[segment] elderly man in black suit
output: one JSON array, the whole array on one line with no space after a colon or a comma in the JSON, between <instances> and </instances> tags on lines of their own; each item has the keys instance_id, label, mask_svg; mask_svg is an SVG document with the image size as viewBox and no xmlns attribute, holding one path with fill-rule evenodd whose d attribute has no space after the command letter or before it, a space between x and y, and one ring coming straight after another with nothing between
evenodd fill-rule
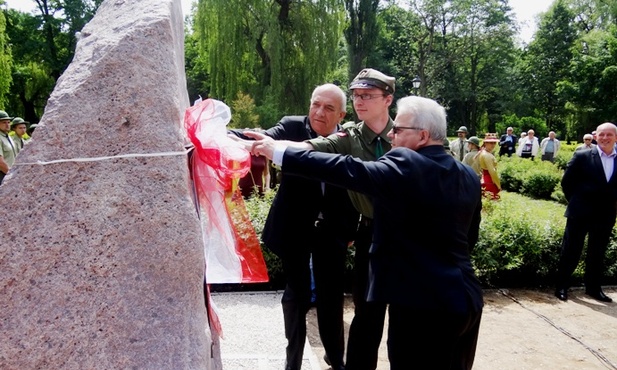
<instances>
[{"instance_id":1,"label":"elderly man in black suit","mask_svg":"<svg viewBox=\"0 0 617 370\"><path fill-rule=\"evenodd\" d=\"M253 145L253 151L274 158L274 162L282 165L283 172L320 180L367 194L372 197L374 204L374 228L373 241L370 251L370 268L368 300L389 304L388 354L392 370L415 368L422 369L471 369L474 359L483 305L482 290L471 265L469 250L477 242L481 209L481 190L478 177L471 168L459 162L445 152L443 144L446 134L446 111L434 101L426 98L411 96L398 100L398 114L388 135L392 140L393 149L374 162L366 162L347 156L314 152L295 148L293 143L275 141L263 137ZM445 214L441 211L446 207L457 211Z\"/></svg>"},{"instance_id":2,"label":"elderly man in black suit","mask_svg":"<svg viewBox=\"0 0 617 370\"><path fill-rule=\"evenodd\" d=\"M353 206L345 189L324 183L318 180L302 178L283 173L279 188L272 204L265 223L262 238L265 245L281 258L286 285L282 300L285 329L285 333L288 343L286 350L286 370L300 370L306 336L306 315L311 306L311 272L309 264L312 258L316 297L316 308L319 332L327 358L334 370L344 369L344 326L343 317L344 295L344 280L346 251L355 234L359 215ZM346 95L337 85L325 84L313 89L308 116L285 116L273 127L265 131L265 135L273 139L300 142L320 136L327 136L338 131L346 109ZM249 131L232 133L243 138Z\"/></svg>"},{"instance_id":3,"label":"elderly man in black suit","mask_svg":"<svg viewBox=\"0 0 617 370\"><path fill-rule=\"evenodd\" d=\"M567 220L557 272L557 285L555 294L558 299L566 301L568 297L569 280L577 266L582 253L585 237L588 236L588 243L585 261L584 281L586 294L601 302L612 302L611 298L605 295L601 288L601 280L604 269L604 257L616 219L617 205L617 175L615 143L617 142L617 126L607 121L596 128L598 146L588 150L576 151L568 164L561 182L562 188L568 203L565 214Z\"/></svg>"},{"instance_id":4,"label":"elderly man in black suit","mask_svg":"<svg viewBox=\"0 0 617 370\"><path fill-rule=\"evenodd\" d=\"M517 141L517 137L513 133L513 127L507 127L506 134L501 135L499 142L499 156L508 155L506 156L511 157L514 152L515 154L515 148Z\"/></svg>"}]
</instances>

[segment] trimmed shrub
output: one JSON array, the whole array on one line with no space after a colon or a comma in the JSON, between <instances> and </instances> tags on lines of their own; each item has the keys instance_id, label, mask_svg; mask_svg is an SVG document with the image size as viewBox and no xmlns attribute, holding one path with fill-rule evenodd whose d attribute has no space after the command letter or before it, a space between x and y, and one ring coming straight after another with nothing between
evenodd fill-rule
<instances>
[{"instance_id":1,"label":"trimmed shrub","mask_svg":"<svg viewBox=\"0 0 617 370\"><path fill-rule=\"evenodd\" d=\"M491 287L545 287L554 285L554 276L559 258L566 221L564 214L566 206L550 201L533 199L513 193L502 192L500 201L484 200L486 205L483 209L479 240L472 253L472 261L477 274L484 286ZM615 228L606 255L606 267L603 284L613 284L617 282L617 234ZM584 270L584 258L582 258L572 280L574 284L581 284Z\"/></svg>"},{"instance_id":2,"label":"trimmed shrub","mask_svg":"<svg viewBox=\"0 0 617 370\"><path fill-rule=\"evenodd\" d=\"M551 199L551 194L554 192L555 188L560 182L562 176L560 174L540 171L532 171L523 178L521 189L521 193L525 194L531 197L541 199Z\"/></svg>"},{"instance_id":3,"label":"trimmed shrub","mask_svg":"<svg viewBox=\"0 0 617 370\"><path fill-rule=\"evenodd\" d=\"M501 201L484 201L491 202L490 207L484 207L479 240L472 254L472 259L478 275L485 286L534 286L546 284L551 278L557 264L565 222L563 215L564 207L553 202L535 200L512 193L502 192Z\"/></svg>"},{"instance_id":4,"label":"trimmed shrub","mask_svg":"<svg viewBox=\"0 0 617 370\"><path fill-rule=\"evenodd\" d=\"M502 191L500 201L484 200L479 240L472 253L472 262L479 278L485 287L552 287L554 283L554 274L558 262L566 219L564 215L566 205L551 201L535 199L512 192ZM236 290L284 289L284 280L280 259L261 244L271 281L266 284L235 284L226 288ZM247 208L256 231L260 237L275 191L270 189L263 197L255 196L246 201ZM606 256L606 268L603 284L617 283L617 233L614 232ZM354 248L348 248L347 271L345 286L347 291L351 288ZM573 277L574 284L580 284L582 280L584 261L583 257Z\"/></svg>"},{"instance_id":5,"label":"trimmed shrub","mask_svg":"<svg viewBox=\"0 0 617 370\"><path fill-rule=\"evenodd\" d=\"M564 172L552 163L547 161L523 159L518 157L501 157L497 167L501 181L502 189L506 191L517 192L533 198L550 200L557 187L560 188L560 182Z\"/></svg>"}]
</instances>

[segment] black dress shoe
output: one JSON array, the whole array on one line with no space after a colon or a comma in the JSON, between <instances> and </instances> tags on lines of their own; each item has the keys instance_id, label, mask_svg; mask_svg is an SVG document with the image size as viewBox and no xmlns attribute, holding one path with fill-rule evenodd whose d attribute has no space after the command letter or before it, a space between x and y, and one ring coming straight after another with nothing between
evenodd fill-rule
<instances>
[{"instance_id":1,"label":"black dress shoe","mask_svg":"<svg viewBox=\"0 0 617 370\"><path fill-rule=\"evenodd\" d=\"M327 365L331 366L331 362L328 357L327 354L324 354L323 359Z\"/></svg>"},{"instance_id":2,"label":"black dress shoe","mask_svg":"<svg viewBox=\"0 0 617 370\"><path fill-rule=\"evenodd\" d=\"M327 365L331 366L331 369L334 370L345 370L345 369L344 365L334 366L332 366L332 364L327 354L324 354L323 358Z\"/></svg>"},{"instance_id":3,"label":"black dress shoe","mask_svg":"<svg viewBox=\"0 0 617 370\"><path fill-rule=\"evenodd\" d=\"M559 300L563 301L567 301L568 297L567 289L563 288L559 288L555 291L555 295Z\"/></svg>"},{"instance_id":4,"label":"black dress shoe","mask_svg":"<svg viewBox=\"0 0 617 370\"><path fill-rule=\"evenodd\" d=\"M586 291L585 294L599 301L608 303L612 302L612 299L610 297L606 296L602 290L599 290L595 291Z\"/></svg>"}]
</instances>

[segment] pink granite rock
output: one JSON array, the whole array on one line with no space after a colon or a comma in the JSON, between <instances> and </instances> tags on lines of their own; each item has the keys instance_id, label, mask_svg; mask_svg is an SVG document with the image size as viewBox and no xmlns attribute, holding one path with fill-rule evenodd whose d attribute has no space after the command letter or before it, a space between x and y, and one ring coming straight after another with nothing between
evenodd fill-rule
<instances>
[{"instance_id":1,"label":"pink granite rock","mask_svg":"<svg viewBox=\"0 0 617 370\"><path fill-rule=\"evenodd\" d=\"M180 0L107 0L102 4L93 20L82 30L73 61L58 82L32 140L23 150L0 188L0 196L3 201L0 236L0 369L220 369L217 338L211 338L203 297L204 260L201 231L188 187L189 179L183 145L182 119L188 100L184 70L183 24ZM114 157L134 154L151 155L147 157L111 158L87 162L71 161L41 165L36 163L65 159Z\"/></svg>"}]
</instances>

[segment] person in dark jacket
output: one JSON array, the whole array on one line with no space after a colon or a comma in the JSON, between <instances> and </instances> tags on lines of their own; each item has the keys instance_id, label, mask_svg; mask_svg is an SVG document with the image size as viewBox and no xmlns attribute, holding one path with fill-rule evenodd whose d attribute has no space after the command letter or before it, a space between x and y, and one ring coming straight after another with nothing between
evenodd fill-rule
<instances>
[{"instance_id":1,"label":"person in dark jacket","mask_svg":"<svg viewBox=\"0 0 617 370\"><path fill-rule=\"evenodd\" d=\"M588 236L588 242L585 261L584 281L586 294L602 302L612 302L611 298L605 295L601 288L601 280L604 270L604 258L616 220L617 204L617 173L615 144L617 140L617 126L608 122L597 126L596 133L598 145L592 149L576 151L567 166L561 181L563 192L568 202L565 214L567 219L557 271L556 297L563 301L567 300L571 276L578 264L582 253L585 237Z\"/></svg>"},{"instance_id":2,"label":"person in dark jacket","mask_svg":"<svg viewBox=\"0 0 617 370\"><path fill-rule=\"evenodd\" d=\"M499 142L499 156L503 156L506 155L510 157L515 153L516 149L517 137L513 133L513 128L509 126L506 130L506 134L501 135Z\"/></svg>"},{"instance_id":3,"label":"person in dark jacket","mask_svg":"<svg viewBox=\"0 0 617 370\"><path fill-rule=\"evenodd\" d=\"M286 336L288 340L286 355L286 370L300 370L306 335L306 315L311 305L311 272L309 264L312 258L316 298L315 302L320 335L327 358L334 370L344 369L344 324L343 320L345 263L347 247L353 239L360 216L353 206L345 189L317 181L284 174L266 220L262 236L263 243L281 258L286 285L282 300ZM285 116L273 127L263 133L270 138L298 142L332 134L341 129L339 124L345 115L346 103L345 93L336 85L326 84L317 87L313 92L308 116Z\"/></svg>"}]
</instances>

